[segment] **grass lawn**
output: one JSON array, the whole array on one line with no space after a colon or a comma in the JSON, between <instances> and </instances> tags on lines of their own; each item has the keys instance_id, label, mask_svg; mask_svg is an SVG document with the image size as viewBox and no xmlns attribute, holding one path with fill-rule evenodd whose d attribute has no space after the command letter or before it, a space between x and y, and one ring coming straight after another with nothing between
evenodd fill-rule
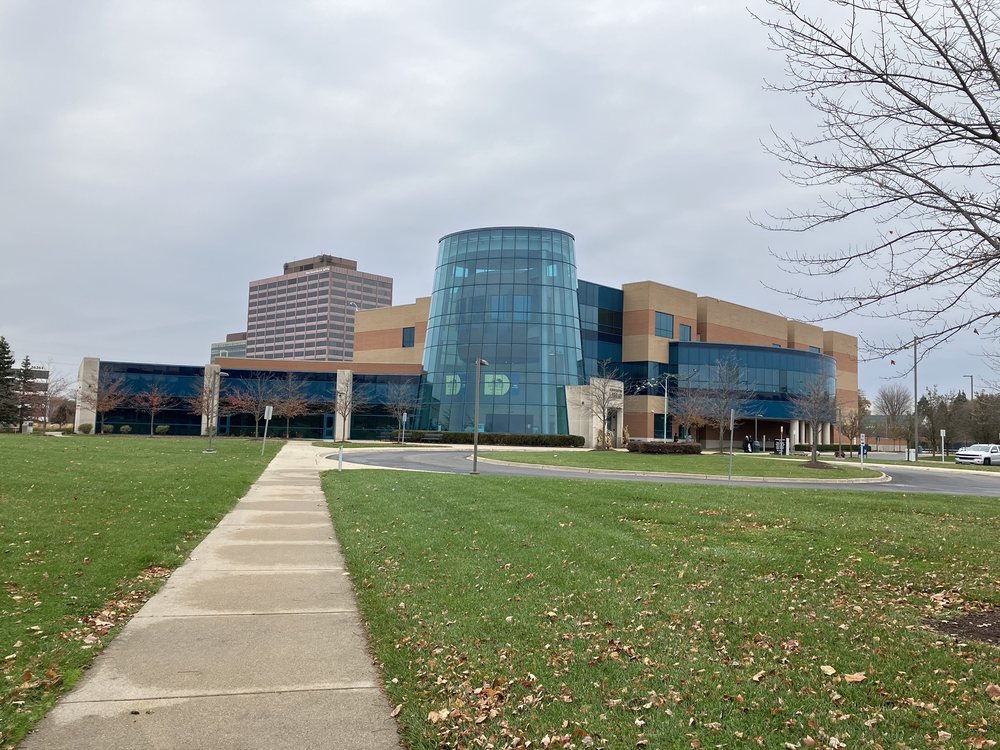
<instances>
[{"instance_id":1,"label":"grass lawn","mask_svg":"<svg viewBox=\"0 0 1000 750\"><path fill-rule=\"evenodd\" d=\"M0 747L13 747L59 696L75 683L94 656L230 508L257 477L283 443L269 440L266 457L260 458L260 443L233 439L215 440L216 455L203 455L204 440L162 437L57 437L2 435L0 439L0 622Z\"/></svg>"},{"instance_id":2,"label":"grass lawn","mask_svg":"<svg viewBox=\"0 0 1000 750\"><path fill-rule=\"evenodd\" d=\"M988 685L1000 683L998 646L954 640L927 627L925 621L1000 605L1000 561L996 553L1000 516L996 499L803 490L447 475L363 470L325 474L324 486L351 574L408 748L538 747L547 748L871 747L875 748L982 747L1000 735L1000 718Z\"/></svg>"},{"instance_id":3,"label":"grass lawn","mask_svg":"<svg viewBox=\"0 0 1000 750\"><path fill-rule=\"evenodd\" d=\"M874 463L880 463L886 465L899 465L903 467L912 466L993 472L1000 472L1000 466L987 466L972 464L956 464L953 456L948 456L943 463L940 456L931 456L927 455L921 456L916 464L901 459L881 461L870 455L865 460L865 464ZM856 456L852 458L838 459L829 459L833 461L859 465L860 459Z\"/></svg>"},{"instance_id":4,"label":"grass lawn","mask_svg":"<svg viewBox=\"0 0 1000 750\"><path fill-rule=\"evenodd\" d=\"M483 458L523 463L612 470L665 472L728 476L729 456L717 454L683 455L665 455L630 453L622 451L562 451L556 450L541 452L491 451L480 454ZM865 469L863 474L860 468L830 462L831 469L810 469L801 465L806 459L795 461L774 460L740 453L733 456L733 475L798 478L841 479L866 477L875 478L881 474L880 470Z\"/></svg>"}]
</instances>

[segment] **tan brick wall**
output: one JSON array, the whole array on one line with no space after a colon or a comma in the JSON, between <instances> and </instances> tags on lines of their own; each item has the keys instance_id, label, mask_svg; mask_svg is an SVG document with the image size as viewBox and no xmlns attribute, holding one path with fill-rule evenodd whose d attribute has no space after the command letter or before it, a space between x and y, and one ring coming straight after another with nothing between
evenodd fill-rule
<instances>
[{"instance_id":1,"label":"tan brick wall","mask_svg":"<svg viewBox=\"0 0 1000 750\"><path fill-rule=\"evenodd\" d=\"M822 351L824 346L824 332L821 327L800 321L787 320L787 348L808 351L812 346Z\"/></svg>"},{"instance_id":2,"label":"tan brick wall","mask_svg":"<svg viewBox=\"0 0 1000 750\"><path fill-rule=\"evenodd\" d=\"M691 326L693 340L697 329L697 294L650 281L623 284L623 361L645 361L668 362L668 340L678 340L679 327L682 323ZM674 318L674 339L668 339L655 336L655 315L656 311L672 314Z\"/></svg>"},{"instance_id":3,"label":"tan brick wall","mask_svg":"<svg viewBox=\"0 0 1000 750\"><path fill-rule=\"evenodd\" d=\"M430 297L423 297L410 304L360 311L356 314L354 356L354 361L368 363L421 364L429 314ZM402 348L402 330L408 327L414 327L414 347Z\"/></svg>"},{"instance_id":4,"label":"tan brick wall","mask_svg":"<svg viewBox=\"0 0 1000 750\"><path fill-rule=\"evenodd\" d=\"M629 428L630 437L637 438L644 438L661 437L661 435L653 436L654 414L663 414L663 397L644 396L626 396L624 406L624 425Z\"/></svg>"},{"instance_id":5,"label":"tan brick wall","mask_svg":"<svg viewBox=\"0 0 1000 750\"><path fill-rule=\"evenodd\" d=\"M787 344L788 334L787 321L784 317L710 297L698 297L698 332L702 341L709 342L766 346L777 344L784 348Z\"/></svg>"},{"instance_id":6,"label":"tan brick wall","mask_svg":"<svg viewBox=\"0 0 1000 750\"><path fill-rule=\"evenodd\" d=\"M823 335L823 353L833 357L837 363L837 402L841 409L852 410L856 408L859 388L858 363L858 343L856 337L834 331L825 331Z\"/></svg>"}]
</instances>

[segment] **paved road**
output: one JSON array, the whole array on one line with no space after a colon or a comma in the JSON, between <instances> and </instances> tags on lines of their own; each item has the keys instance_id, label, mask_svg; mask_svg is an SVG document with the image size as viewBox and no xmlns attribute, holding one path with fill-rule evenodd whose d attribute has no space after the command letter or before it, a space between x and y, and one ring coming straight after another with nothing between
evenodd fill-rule
<instances>
[{"instance_id":1,"label":"paved road","mask_svg":"<svg viewBox=\"0 0 1000 750\"><path fill-rule=\"evenodd\" d=\"M911 492L1000 497L1000 473L989 473L970 470L953 470L930 468L918 468L866 462L866 466L876 466L890 476L892 481L885 483L859 484L818 482L814 483L767 481L768 486L889 492ZM470 449L443 450L439 449L380 449L350 449L344 452L344 460L351 463L377 467L449 473L467 473L471 470ZM627 475L597 471L578 471L562 468L556 471L542 467L504 465L480 460L479 473L487 475L528 476L557 476L570 478L602 479L672 483L730 484L727 479L701 479L690 477L674 477ZM731 484L761 487L762 481L742 481L735 478ZM489 452L482 451L479 457L489 459ZM328 457L336 462L337 454Z\"/></svg>"}]
</instances>

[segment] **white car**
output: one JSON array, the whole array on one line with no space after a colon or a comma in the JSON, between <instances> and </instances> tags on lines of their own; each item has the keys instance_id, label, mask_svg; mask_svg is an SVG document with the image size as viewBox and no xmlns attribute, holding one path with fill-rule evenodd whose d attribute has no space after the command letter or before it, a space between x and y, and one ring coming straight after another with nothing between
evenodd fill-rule
<instances>
[{"instance_id":1,"label":"white car","mask_svg":"<svg viewBox=\"0 0 1000 750\"><path fill-rule=\"evenodd\" d=\"M967 464L1000 465L1000 447L996 444L976 444L961 449L955 453L955 462L959 464Z\"/></svg>"}]
</instances>

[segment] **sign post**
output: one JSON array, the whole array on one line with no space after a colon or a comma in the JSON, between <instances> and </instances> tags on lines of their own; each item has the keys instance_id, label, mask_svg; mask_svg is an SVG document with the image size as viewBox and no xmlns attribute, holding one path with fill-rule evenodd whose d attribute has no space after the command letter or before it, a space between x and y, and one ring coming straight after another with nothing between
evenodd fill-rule
<instances>
[{"instance_id":1,"label":"sign post","mask_svg":"<svg viewBox=\"0 0 1000 750\"><path fill-rule=\"evenodd\" d=\"M402 424L401 443L405 443L405 433L408 415L407 412L403 412L402 417Z\"/></svg>"},{"instance_id":2,"label":"sign post","mask_svg":"<svg viewBox=\"0 0 1000 750\"><path fill-rule=\"evenodd\" d=\"M263 438L261 452L261 457L264 457L269 421L271 420L273 413L273 405L266 405L264 415L265 425Z\"/></svg>"},{"instance_id":3,"label":"sign post","mask_svg":"<svg viewBox=\"0 0 1000 750\"><path fill-rule=\"evenodd\" d=\"M941 459L942 463L945 463L945 442L946 432L945 428L940 430L941 444Z\"/></svg>"},{"instance_id":4,"label":"sign post","mask_svg":"<svg viewBox=\"0 0 1000 750\"><path fill-rule=\"evenodd\" d=\"M730 432L729 459L729 463L728 480L731 481L732 479L733 447L733 440L734 422L735 410L731 408L729 427Z\"/></svg>"},{"instance_id":5,"label":"sign post","mask_svg":"<svg viewBox=\"0 0 1000 750\"><path fill-rule=\"evenodd\" d=\"M866 440L866 435L863 433L861 433L859 439L860 458L862 471L864 468L864 463Z\"/></svg>"}]
</instances>

